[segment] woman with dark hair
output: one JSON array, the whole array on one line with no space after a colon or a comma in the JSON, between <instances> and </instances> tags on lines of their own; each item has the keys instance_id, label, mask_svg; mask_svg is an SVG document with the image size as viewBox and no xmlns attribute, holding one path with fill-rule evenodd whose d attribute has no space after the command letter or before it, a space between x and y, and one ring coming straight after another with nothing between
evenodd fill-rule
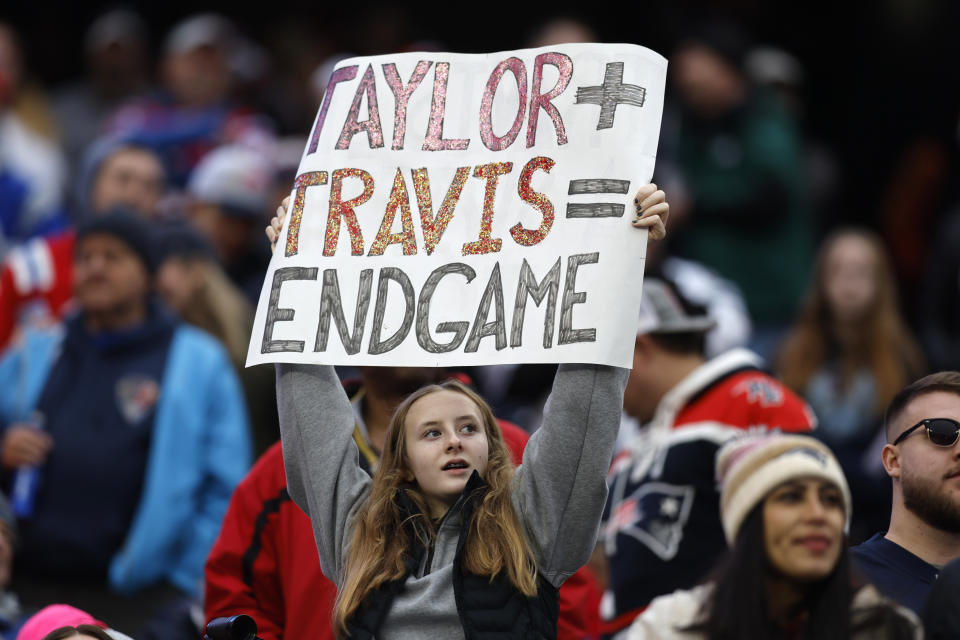
<instances>
[{"instance_id":1,"label":"woman with dark hair","mask_svg":"<svg viewBox=\"0 0 960 640\"><path fill-rule=\"evenodd\" d=\"M103 629L95 625L86 624L82 624L75 627L67 626L58 628L44 636L43 640L114 640L113 636Z\"/></svg>"},{"instance_id":2,"label":"woman with dark hair","mask_svg":"<svg viewBox=\"0 0 960 640\"><path fill-rule=\"evenodd\" d=\"M850 494L840 466L828 448L813 437L775 434L741 439L728 444L718 455L718 476L722 483L721 516L730 552L708 581L691 590L678 592L656 599L625 634L626 640L723 640L788 638L798 640L884 639L893 640L922 639L921 625L913 613L884 599L872 586L861 584L851 577L845 534L850 514Z\"/></svg>"}]
</instances>

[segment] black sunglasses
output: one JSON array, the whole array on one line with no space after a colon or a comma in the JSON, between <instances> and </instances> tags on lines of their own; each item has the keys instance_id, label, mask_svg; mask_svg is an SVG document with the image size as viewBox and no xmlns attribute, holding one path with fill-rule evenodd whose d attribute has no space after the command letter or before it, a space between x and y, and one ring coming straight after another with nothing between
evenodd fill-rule
<instances>
[{"instance_id":1,"label":"black sunglasses","mask_svg":"<svg viewBox=\"0 0 960 640\"><path fill-rule=\"evenodd\" d=\"M893 445L897 445L918 428L922 426L926 428L927 435L931 443L937 446L946 447L954 446L960 436L960 422L949 418L933 418L922 420L905 431L893 442Z\"/></svg>"}]
</instances>

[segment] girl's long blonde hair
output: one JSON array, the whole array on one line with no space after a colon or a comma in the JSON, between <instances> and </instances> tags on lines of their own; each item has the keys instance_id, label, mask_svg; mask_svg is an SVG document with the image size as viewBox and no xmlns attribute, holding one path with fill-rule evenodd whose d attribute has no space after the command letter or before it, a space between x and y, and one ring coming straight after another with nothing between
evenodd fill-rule
<instances>
[{"instance_id":1,"label":"girl's long blonde hair","mask_svg":"<svg viewBox=\"0 0 960 640\"><path fill-rule=\"evenodd\" d=\"M467 572L492 578L503 571L517 590L529 597L537 593L536 568L529 542L512 504L510 486L514 471L510 455L495 417L485 401L462 383L453 380L424 387L410 395L396 410L388 428L384 451L374 477L370 494L354 520L342 587L338 593L333 612L334 629L340 638L348 635L347 623L368 596L383 584L402 578L407 574L403 555L415 544L427 545L436 533L436 526L430 517L426 499L416 483L409 465L406 449L406 419L412 405L425 396L443 389L464 394L474 402L479 411L488 443L489 458L483 477L487 486L473 513L462 555L462 569ZM420 511L411 517L401 514L396 494L401 487Z\"/></svg>"},{"instance_id":2,"label":"girl's long blonde hair","mask_svg":"<svg viewBox=\"0 0 960 640\"><path fill-rule=\"evenodd\" d=\"M839 355L840 385L848 385L860 367L869 369L876 383L876 411L881 414L891 399L912 377L921 374L924 365L921 352L906 326L899 309L898 298L892 270L882 241L876 234L865 229L848 228L835 231L823 243L816 262L814 276L799 318L788 334L778 360L778 370L787 386L803 395L811 378L829 359L830 340L834 338L833 320L826 291L826 264L832 250L841 239L852 237L861 238L872 248L876 292L852 342L842 345Z\"/></svg>"}]
</instances>

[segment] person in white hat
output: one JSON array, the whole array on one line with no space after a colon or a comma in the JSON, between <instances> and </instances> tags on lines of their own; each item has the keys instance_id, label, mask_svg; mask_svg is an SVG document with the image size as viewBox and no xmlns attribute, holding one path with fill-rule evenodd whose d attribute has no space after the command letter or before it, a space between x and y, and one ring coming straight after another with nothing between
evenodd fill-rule
<instances>
[{"instance_id":1,"label":"person in white hat","mask_svg":"<svg viewBox=\"0 0 960 640\"><path fill-rule=\"evenodd\" d=\"M717 455L717 478L722 485L721 520L730 551L711 576L698 587L656 598L622 637L626 640L661 639L718 640L723 638L886 639L922 638L920 622L912 612L883 598L871 585L865 585L851 576L846 537L851 515L850 490L837 460L825 445L807 436L770 434L749 436L728 443Z\"/></svg>"}]
</instances>

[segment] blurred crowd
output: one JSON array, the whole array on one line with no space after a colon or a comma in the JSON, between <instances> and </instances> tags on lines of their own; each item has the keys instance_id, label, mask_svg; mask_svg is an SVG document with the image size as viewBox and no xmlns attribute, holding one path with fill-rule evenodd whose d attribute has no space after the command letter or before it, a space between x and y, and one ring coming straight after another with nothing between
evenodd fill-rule
<instances>
[{"instance_id":1,"label":"blurred crowd","mask_svg":"<svg viewBox=\"0 0 960 640\"><path fill-rule=\"evenodd\" d=\"M28 618L48 605L68 603L137 638L195 638L209 618L255 611L263 638L333 637L327 625L335 591L318 570L309 522L285 494L272 367L243 367L256 306L271 253L262 231L293 183L305 139L332 69L349 51L271 51L223 14L188 15L162 35L131 9L113 9L82 26L86 73L59 87L39 84L15 24L0 24L0 470L8 504L0 504L0 637L42 638L47 632L16 636ZM862 226L837 226L825 218L847 173L829 142L805 133L804 62L786 50L762 45L733 23L715 19L692 25L670 43L667 99L654 181L667 192L672 214L668 239L648 248L649 318L641 317L601 545L608 549L561 589L560 637L598 637L621 630L657 595L696 584L726 547L717 504L689 521L715 537L682 538L688 497L648 490L669 481L718 497L712 455L726 435L698 435L714 445L700 477L683 480L692 458L678 458L669 430L712 419L750 428L808 431L834 453L849 485L853 509L847 541L855 545L888 528L894 492L882 459L884 411L904 386L932 371L960 369L960 202L949 203L953 180L926 179L952 170L946 160L930 169L929 143L918 139L909 154L881 210L857 213ZM341 371L358 413L355 440L367 470L375 469L390 415L401 399L424 383L453 376L472 382L514 434L515 455L538 427L555 366L506 365L455 371L366 368ZM538 24L517 47L600 40L590 24L570 17ZM365 42L362 53L456 47L454 42L410 42L383 36L380 51ZM657 522L639 526L630 495L658 501ZM310 612L283 597L283 592L312 594ZM780 408L764 413L741 405L749 395ZM287 74L274 79L272 55L288 61ZM651 534L621 539L635 525ZM912 219L914 206L932 214ZM96 623L81 616L65 624Z\"/></svg>"}]
</instances>

